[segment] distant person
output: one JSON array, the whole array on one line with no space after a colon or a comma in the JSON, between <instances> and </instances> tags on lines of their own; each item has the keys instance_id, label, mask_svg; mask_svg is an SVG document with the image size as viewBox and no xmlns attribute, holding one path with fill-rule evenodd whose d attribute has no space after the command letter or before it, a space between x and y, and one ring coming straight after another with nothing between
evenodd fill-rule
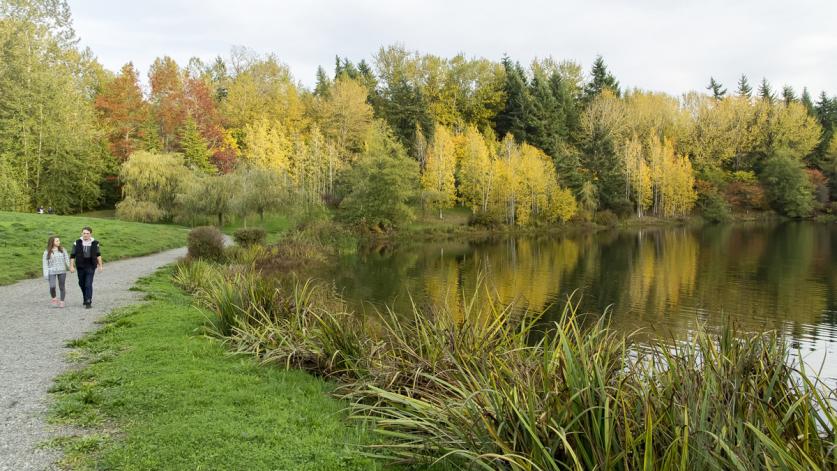
<instances>
[{"instance_id":1,"label":"distant person","mask_svg":"<svg viewBox=\"0 0 837 471\"><path fill-rule=\"evenodd\" d=\"M48 207L47 212L49 214L54 214L54 209L52 207Z\"/></svg>"},{"instance_id":2,"label":"distant person","mask_svg":"<svg viewBox=\"0 0 837 471\"><path fill-rule=\"evenodd\" d=\"M47 247L43 255L42 265L44 278L48 280L51 299L51 304L60 308L64 308L66 291L65 289L66 273L68 269L72 271L70 264L70 257L61 245L60 237L52 236L48 239ZM56 284L60 293L60 301L56 296Z\"/></svg>"},{"instance_id":3,"label":"distant person","mask_svg":"<svg viewBox=\"0 0 837 471\"><path fill-rule=\"evenodd\" d=\"M99 242L92 237L92 229L86 226L82 230L81 238L75 241L70 257L70 271L77 270L79 285L82 291L84 307L88 309L92 307L93 279L96 271L103 271L103 263L100 253Z\"/></svg>"},{"instance_id":4,"label":"distant person","mask_svg":"<svg viewBox=\"0 0 837 471\"><path fill-rule=\"evenodd\" d=\"M44 214L44 210L42 206L39 206L37 209L37 213L40 214Z\"/></svg>"}]
</instances>

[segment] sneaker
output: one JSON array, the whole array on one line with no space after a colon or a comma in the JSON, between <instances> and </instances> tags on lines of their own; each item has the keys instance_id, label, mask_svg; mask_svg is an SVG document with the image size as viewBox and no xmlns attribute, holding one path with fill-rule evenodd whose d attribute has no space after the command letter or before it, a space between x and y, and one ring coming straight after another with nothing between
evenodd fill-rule
<instances>
[{"instance_id":1,"label":"sneaker","mask_svg":"<svg viewBox=\"0 0 837 471\"><path fill-rule=\"evenodd\" d=\"M58 306L60 308L64 308L65 306L65 302L63 301L59 301Z\"/></svg>"},{"instance_id":2,"label":"sneaker","mask_svg":"<svg viewBox=\"0 0 837 471\"><path fill-rule=\"evenodd\" d=\"M54 306L57 306L58 304L58 300L54 298L49 302Z\"/></svg>"},{"instance_id":3,"label":"sneaker","mask_svg":"<svg viewBox=\"0 0 837 471\"><path fill-rule=\"evenodd\" d=\"M84 307L85 305L85 309L89 309L92 308L92 304L85 304Z\"/></svg>"}]
</instances>

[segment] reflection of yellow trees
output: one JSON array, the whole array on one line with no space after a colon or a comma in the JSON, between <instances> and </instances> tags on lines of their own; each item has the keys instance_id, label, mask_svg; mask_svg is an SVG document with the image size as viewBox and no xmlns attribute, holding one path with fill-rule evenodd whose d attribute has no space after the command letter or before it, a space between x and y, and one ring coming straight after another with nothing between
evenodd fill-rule
<instances>
[{"instance_id":1,"label":"reflection of yellow trees","mask_svg":"<svg viewBox=\"0 0 837 471\"><path fill-rule=\"evenodd\" d=\"M639 319L647 319L648 314L656 318L667 315L679 306L683 295L691 295L695 287L698 261L698 244L693 234L686 230L680 229L648 234L639 234L637 240L637 252L633 259L631 271L627 278L627 286L619 303L625 310L629 309L638 314Z\"/></svg>"},{"instance_id":2,"label":"reflection of yellow trees","mask_svg":"<svg viewBox=\"0 0 837 471\"><path fill-rule=\"evenodd\" d=\"M433 273L427 273L424 278L425 281L424 286L426 295L431 306L441 309L449 313L454 317L456 321L461 321L463 313L462 305L462 292L460 288L460 272L461 268L457 260L453 258L445 258L442 256L436 265L435 264Z\"/></svg>"},{"instance_id":3,"label":"reflection of yellow trees","mask_svg":"<svg viewBox=\"0 0 837 471\"><path fill-rule=\"evenodd\" d=\"M490 293L504 303L515 302L519 308L540 311L552 304L561 307L566 300L562 295L581 288L581 312L600 313L609 305L613 305L611 321L614 328L627 332L641 328L664 335L673 334L683 338L701 321L714 330L729 321L741 332L751 332L778 329L792 334L813 328L821 321L823 314L835 301L828 297L837 290L837 277L831 249L837 229L810 223L792 223L776 226L762 224L706 227L700 230L673 228L640 231L632 234L621 232L586 234L571 238L524 238L474 245L449 243L408 252L417 256L410 268L397 275L395 268L404 265L401 259L369 271L380 275L380 281L362 275L359 285L372 290L386 281L391 283L389 292L395 293L397 284L409 283L408 290L422 304L443 307L458 321L486 314L482 308L465 309L476 291L479 297L478 304ZM478 292L480 276L484 281Z\"/></svg>"},{"instance_id":4,"label":"reflection of yellow trees","mask_svg":"<svg viewBox=\"0 0 837 471\"><path fill-rule=\"evenodd\" d=\"M486 254L489 262L485 267L485 274L487 281L503 302L516 301L520 307L535 311L542 310L554 300L561 287L562 277L577 266L580 251L577 242L571 239L543 240L520 239L506 243L507 254Z\"/></svg>"},{"instance_id":5,"label":"reflection of yellow trees","mask_svg":"<svg viewBox=\"0 0 837 471\"><path fill-rule=\"evenodd\" d=\"M430 305L444 306L460 320L466 310L462 308L479 289L478 295L485 297L485 287L503 303L514 302L519 308L537 311L544 309L553 302L560 291L565 274L575 269L580 257L579 243L571 239L519 239L485 247L479 247L464 261L442 256L427 266L427 270L423 275L425 294Z\"/></svg>"}]
</instances>

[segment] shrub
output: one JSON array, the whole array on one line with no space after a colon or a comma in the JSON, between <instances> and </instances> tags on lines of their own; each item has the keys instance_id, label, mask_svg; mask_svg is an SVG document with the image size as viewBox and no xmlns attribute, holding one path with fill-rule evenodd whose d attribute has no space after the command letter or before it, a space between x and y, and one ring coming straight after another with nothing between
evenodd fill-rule
<instances>
[{"instance_id":1,"label":"shrub","mask_svg":"<svg viewBox=\"0 0 837 471\"><path fill-rule=\"evenodd\" d=\"M479 212L472 214L469 218L468 225L473 226L483 227L489 229L494 229L499 228L502 224L499 218L492 214L485 212Z\"/></svg>"},{"instance_id":2,"label":"shrub","mask_svg":"<svg viewBox=\"0 0 837 471\"><path fill-rule=\"evenodd\" d=\"M249 247L255 245L264 245L266 235L266 231L261 228L242 228L234 231L233 238L237 244L243 247Z\"/></svg>"},{"instance_id":3,"label":"shrub","mask_svg":"<svg viewBox=\"0 0 837 471\"><path fill-rule=\"evenodd\" d=\"M698 195L697 205L703 218L711 222L721 222L729 219L729 207L725 199L714 185L709 182L702 180L696 180L696 187Z\"/></svg>"},{"instance_id":4,"label":"shrub","mask_svg":"<svg viewBox=\"0 0 837 471\"><path fill-rule=\"evenodd\" d=\"M813 187L815 199L821 209L823 207L829 202L830 197L829 184L828 178L818 169L805 169L809 180Z\"/></svg>"},{"instance_id":5,"label":"shrub","mask_svg":"<svg viewBox=\"0 0 837 471\"><path fill-rule=\"evenodd\" d=\"M223 257L223 249L224 245L222 233L215 226L201 226L190 230L188 237L188 256L193 259L221 260Z\"/></svg>"},{"instance_id":6,"label":"shrub","mask_svg":"<svg viewBox=\"0 0 837 471\"><path fill-rule=\"evenodd\" d=\"M708 193L700 194L697 203L699 209L703 218L711 222L722 222L728 220L730 217L728 205L722 196L717 192L710 192Z\"/></svg>"},{"instance_id":7,"label":"shrub","mask_svg":"<svg viewBox=\"0 0 837 471\"><path fill-rule=\"evenodd\" d=\"M737 181L729 184L725 191L726 197L729 202L735 209L744 211L755 210L762 210L767 209L767 203L764 191L761 185L756 182L743 182Z\"/></svg>"},{"instance_id":8,"label":"shrub","mask_svg":"<svg viewBox=\"0 0 837 471\"><path fill-rule=\"evenodd\" d=\"M596 213L594 217L594 222L597 224L609 227L615 227L618 223L618 219L617 215L613 212L609 210L604 210Z\"/></svg>"}]
</instances>

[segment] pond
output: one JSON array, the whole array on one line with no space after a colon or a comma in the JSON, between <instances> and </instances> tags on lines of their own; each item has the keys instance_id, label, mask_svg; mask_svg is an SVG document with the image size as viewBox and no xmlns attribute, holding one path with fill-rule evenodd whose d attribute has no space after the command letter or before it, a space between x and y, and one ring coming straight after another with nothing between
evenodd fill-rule
<instances>
[{"instance_id":1,"label":"pond","mask_svg":"<svg viewBox=\"0 0 837 471\"><path fill-rule=\"evenodd\" d=\"M807 364L822 370L821 378L837 379L837 362L832 361L837 337L837 225L808 222L715 224L699 228L677 227L630 229L566 235L510 237L478 241L453 241L403 244L341 257L340 262L317 276L330 280L354 308L367 311L374 307L393 306L397 310L409 310L410 299L420 305L446 303L461 315L463 298L473 295L479 279L505 302L538 311L547 309L547 316L559 316L570 295L582 312L610 316L611 326L627 333L641 328L644 335L685 338L701 323L713 330L731 321L740 332L781 331L801 351Z\"/></svg>"}]
</instances>

